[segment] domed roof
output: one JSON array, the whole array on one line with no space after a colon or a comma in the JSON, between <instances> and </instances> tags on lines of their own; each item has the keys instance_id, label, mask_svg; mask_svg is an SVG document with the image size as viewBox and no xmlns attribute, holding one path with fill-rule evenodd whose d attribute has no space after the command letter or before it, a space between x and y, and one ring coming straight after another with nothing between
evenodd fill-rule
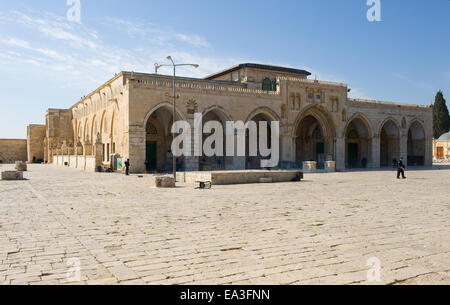
<instances>
[{"instance_id":1,"label":"domed roof","mask_svg":"<svg viewBox=\"0 0 450 305\"><path fill-rule=\"evenodd\" d=\"M450 132L443 134L439 139L439 141L449 141L450 139Z\"/></svg>"}]
</instances>

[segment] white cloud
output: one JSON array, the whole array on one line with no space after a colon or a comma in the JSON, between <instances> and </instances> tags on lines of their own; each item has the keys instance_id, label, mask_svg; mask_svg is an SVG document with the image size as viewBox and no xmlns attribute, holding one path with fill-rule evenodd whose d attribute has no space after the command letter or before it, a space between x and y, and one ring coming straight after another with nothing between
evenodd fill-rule
<instances>
[{"instance_id":1,"label":"white cloud","mask_svg":"<svg viewBox=\"0 0 450 305\"><path fill-rule=\"evenodd\" d=\"M203 77L237 63L239 60L217 58L213 56L204 56L205 49L210 48L209 43L199 35L182 33L156 26L141 21L137 22L107 18L101 23L112 30L123 29L123 38L127 40L127 46L119 46L115 43L106 41L102 33L82 24L72 23L68 21L63 17L50 13L39 15L14 11L0 14L0 22L5 23L19 30L13 33L0 30L0 60L4 59L7 64L1 66L0 70L11 69L27 69L27 65L39 66L39 73L50 73L49 77L60 82L63 88L68 82L74 87L79 87L92 89L121 71L154 72L154 62L164 63L167 55L172 55L178 62L199 63L200 69L179 69L179 76ZM171 71L162 69L161 73L170 75Z\"/></svg>"}]
</instances>

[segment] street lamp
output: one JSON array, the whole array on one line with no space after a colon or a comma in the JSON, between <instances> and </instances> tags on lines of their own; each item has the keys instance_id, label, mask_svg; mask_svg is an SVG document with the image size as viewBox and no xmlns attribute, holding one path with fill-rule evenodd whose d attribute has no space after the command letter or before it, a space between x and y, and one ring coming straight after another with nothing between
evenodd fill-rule
<instances>
[{"instance_id":1,"label":"street lamp","mask_svg":"<svg viewBox=\"0 0 450 305\"><path fill-rule=\"evenodd\" d=\"M170 63L172 64L162 65L155 64L155 72L157 73L160 68L163 67L173 67L173 97L172 95L173 101L173 124L175 123L176 119L176 71L176 67L183 66L191 66L198 69L199 65L197 64L175 64L171 56L167 56L167 59L172 62ZM174 153L175 152L172 152L173 156L173 173L175 181L176 183L176 171L177 173L176 164L176 157ZM175 133L173 133L173 138L175 138Z\"/></svg>"}]
</instances>

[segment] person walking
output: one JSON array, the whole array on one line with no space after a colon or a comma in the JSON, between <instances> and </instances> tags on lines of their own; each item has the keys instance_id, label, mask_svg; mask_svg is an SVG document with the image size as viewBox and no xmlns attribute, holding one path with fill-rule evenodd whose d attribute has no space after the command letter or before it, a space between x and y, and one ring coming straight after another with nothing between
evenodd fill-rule
<instances>
[{"instance_id":1,"label":"person walking","mask_svg":"<svg viewBox=\"0 0 450 305\"><path fill-rule=\"evenodd\" d=\"M127 159L124 164L125 166L125 172L126 176L129 176L130 160L131 159Z\"/></svg>"},{"instance_id":2,"label":"person walking","mask_svg":"<svg viewBox=\"0 0 450 305\"><path fill-rule=\"evenodd\" d=\"M404 180L405 178L406 180L405 173L405 168L406 168L403 162L405 160L402 158L401 157L399 163L398 161L397 170L397 179L400 179L400 174Z\"/></svg>"}]
</instances>

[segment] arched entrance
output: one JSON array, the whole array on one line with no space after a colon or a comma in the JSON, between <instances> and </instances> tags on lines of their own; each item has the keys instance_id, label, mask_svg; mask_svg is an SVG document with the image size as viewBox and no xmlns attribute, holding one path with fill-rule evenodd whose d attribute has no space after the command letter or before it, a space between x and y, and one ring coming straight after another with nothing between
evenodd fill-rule
<instances>
[{"instance_id":1,"label":"arched entrance","mask_svg":"<svg viewBox=\"0 0 450 305\"><path fill-rule=\"evenodd\" d=\"M295 145L296 149L295 153L297 166L302 167L303 162L308 161L316 161L318 169L324 168L325 161L332 161L334 157L334 142L336 134L334 124L330 116L327 111L319 106L314 106L306 110L297 120L295 132Z\"/></svg>"},{"instance_id":2,"label":"arched entrance","mask_svg":"<svg viewBox=\"0 0 450 305\"><path fill-rule=\"evenodd\" d=\"M173 157L171 149L173 138L171 130L173 123L173 111L169 103L162 105L152 112L148 117L146 121L145 128L146 135L145 142L145 167L148 172L171 172L173 168ZM177 158L177 166L179 170L182 170L184 166L183 158ZM178 114L176 120L181 119Z\"/></svg>"},{"instance_id":3,"label":"arched entrance","mask_svg":"<svg viewBox=\"0 0 450 305\"><path fill-rule=\"evenodd\" d=\"M228 164L232 164L232 157L226 157L226 137L225 130L227 121L232 121L229 116L225 111L218 107L213 107L208 109L203 113L202 122L202 129L203 131L206 124L211 121L215 121L220 123L222 127L223 151L222 149L223 155L221 156L207 156L203 154L199 159L199 167L200 171L210 171L225 170ZM204 144L209 137L217 131L213 128L211 134L207 134L203 133L203 139L202 143ZM218 143L214 143L211 147L215 149L215 145L218 145Z\"/></svg>"},{"instance_id":4,"label":"arched entrance","mask_svg":"<svg viewBox=\"0 0 450 305\"><path fill-rule=\"evenodd\" d=\"M408 144L407 142L408 150L408 157L407 161L409 166L425 166L425 157L426 153L425 151L426 147L425 138L425 132L423 126L419 122L415 121L410 127L408 133Z\"/></svg>"},{"instance_id":5,"label":"arched entrance","mask_svg":"<svg viewBox=\"0 0 450 305\"><path fill-rule=\"evenodd\" d=\"M388 119L383 125L380 135L380 163L381 167L391 167L395 161L398 161L400 157L400 130L397 124L391 119Z\"/></svg>"},{"instance_id":6,"label":"arched entrance","mask_svg":"<svg viewBox=\"0 0 450 305\"><path fill-rule=\"evenodd\" d=\"M267 139L266 137L267 148L270 149L272 148L272 143L271 122L277 119L263 112L260 112L247 121L248 122L252 121L256 123L257 133L257 141L256 141L258 152L258 156L250 156L250 145L249 130L246 130L246 161L245 163L246 169L261 169L261 160L270 158L268 157L263 158L259 152L260 142L261 138L260 137L260 122L267 122Z\"/></svg>"},{"instance_id":7,"label":"arched entrance","mask_svg":"<svg viewBox=\"0 0 450 305\"><path fill-rule=\"evenodd\" d=\"M346 164L346 168L367 168L368 164L371 163L371 149L372 145L371 136L371 131L369 126L367 122L364 118L358 116L351 120L346 129L345 137L346 141L346 153L345 158Z\"/></svg>"}]
</instances>

